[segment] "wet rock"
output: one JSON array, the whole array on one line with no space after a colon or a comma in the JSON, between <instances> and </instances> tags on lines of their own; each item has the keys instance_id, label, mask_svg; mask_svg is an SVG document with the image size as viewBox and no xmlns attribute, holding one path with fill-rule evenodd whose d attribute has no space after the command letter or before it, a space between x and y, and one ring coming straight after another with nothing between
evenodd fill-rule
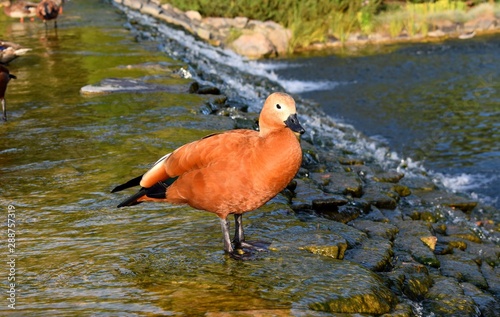
<instances>
[{"instance_id":1,"label":"wet rock","mask_svg":"<svg viewBox=\"0 0 500 317\"><path fill-rule=\"evenodd\" d=\"M463 251L467 249L468 244L464 241L456 238L439 235L437 237L438 239L436 245L437 246L441 245L444 248L451 248L452 252L448 252L453 254L453 249L458 249Z\"/></svg>"},{"instance_id":2,"label":"wet rock","mask_svg":"<svg viewBox=\"0 0 500 317\"><path fill-rule=\"evenodd\" d=\"M446 230L446 234L450 237L458 238L466 240L477 243L481 243L481 239L475 232L468 228L462 226L454 225L448 225Z\"/></svg>"},{"instance_id":3,"label":"wet rock","mask_svg":"<svg viewBox=\"0 0 500 317\"><path fill-rule=\"evenodd\" d=\"M479 309L471 298L465 295L462 289L456 280L452 278L444 278L440 277L435 280L435 284L430 289L423 304L427 315L432 313L436 316L449 317L474 317L479 316Z\"/></svg>"},{"instance_id":4,"label":"wet rock","mask_svg":"<svg viewBox=\"0 0 500 317\"><path fill-rule=\"evenodd\" d=\"M402 303L398 303L390 313L384 314L380 316L383 317L413 317L414 315L412 307L408 304Z\"/></svg>"},{"instance_id":5,"label":"wet rock","mask_svg":"<svg viewBox=\"0 0 500 317\"><path fill-rule=\"evenodd\" d=\"M436 244L434 250L434 254L439 255L452 254L454 248L450 245L446 243L440 242L436 242Z\"/></svg>"},{"instance_id":6,"label":"wet rock","mask_svg":"<svg viewBox=\"0 0 500 317\"><path fill-rule=\"evenodd\" d=\"M381 210L376 207L372 205L369 205L369 207L368 211L365 210L366 215L363 216L363 219L378 222L390 223L390 220Z\"/></svg>"},{"instance_id":7,"label":"wet rock","mask_svg":"<svg viewBox=\"0 0 500 317\"><path fill-rule=\"evenodd\" d=\"M391 187L391 190L395 192L401 197L406 197L410 195L411 195L411 191L407 186L401 185L398 184Z\"/></svg>"},{"instance_id":8,"label":"wet rock","mask_svg":"<svg viewBox=\"0 0 500 317\"><path fill-rule=\"evenodd\" d=\"M419 196L425 204L432 205L442 205L447 206L461 210L464 212L469 212L477 206L478 202L467 198L450 193L443 191L427 191L423 192L422 191L414 193Z\"/></svg>"},{"instance_id":9,"label":"wet rock","mask_svg":"<svg viewBox=\"0 0 500 317\"><path fill-rule=\"evenodd\" d=\"M493 267L487 264L488 263L483 263L481 266L481 271L483 275L486 279L489 287L488 290L490 292L498 299L496 300L500 300L500 267L497 266Z\"/></svg>"},{"instance_id":10,"label":"wet rock","mask_svg":"<svg viewBox=\"0 0 500 317\"><path fill-rule=\"evenodd\" d=\"M386 239L392 241L394 240L395 236L399 231L397 227L389 223L375 222L363 219L357 219L348 224L353 225L353 227L366 233L367 233L368 237L373 238L379 238Z\"/></svg>"},{"instance_id":11,"label":"wet rock","mask_svg":"<svg viewBox=\"0 0 500 317\"><path fill-rule=\"evenodd\" d=\"M362 182L357 174L353 172L331 172L329 173L311 173L311 178L316 182L322 186L325 191L330 193L337 194L350 195L353 197L361 197L362 193Z\"/></svg>"},{"instance_id":12,"label":"wet rock","mask_svg":"<svg viewBox=\"0 0 500 317\"><path fill-rule=\"evenodd\" d=\"M361 245L367 239L367 235L363 232L343 223L327 220L320 218L315 217L310 219L309 222L317 227L318 230L327 230L336 234L342 237L347 243L349 248L355 248Z\"/></svg>"},{"instance_id":13,"label":"wet rock","mask_svg":"<svg viewBox=\"0 0 500 317\"><path fill-rule=\"evenodd\" d=\"M401 262L390 272L386 273L382 273L384 278L387 280L390 287L396 294L403 294L412 300L416 301L420 301L424 299L431 286L433 285L433 280L430 276L427 267L413 261Z\"/></svg>"},{"instance_id":14,"label":"wet rock","mask_svg":"<svg viewBox=\"0 0 500 317\"><path fill-rule=\"evenodd\" d=\"M364 199L370 203L378 208L385 209L395 209L397 205L397 201L393 198L387 194L387 192L382 191L374 186L365 187L364 193L362 197Z\"/></svg>"},{"instance_id":15,"label":"wet rock","mask_svg":"<svg viewBox=\"0 0 500 317\"><path fill-rule=\"evenodd\" d=\"M282 227L279 231L279 239L273 238L273 242L271 248L276 251L291 250L304 250L316 254L337 259L343 259L345 251L348 246L347 242L341 235L326 228L319 228L310 223L302 223L301 225L297 225L286 228Z\"/></svg>"},{"instance_id":16,"label":"wet rock","mask_svg":"<svg viewBox=\"0 0 500 317\"><path fill-rule=\"evenodd\" d=\"M327 199L328 195L318 188L315 183L307 179L297 179L297 185L295 191L295 196L292 200L292 208L295 210L308 210L306 209L312 210L312 204L313 200Z\"/></svg>"},{"instance_id":17,"label":"wet rock","mask_svg":"<svg viewBox=\"0 0 500 317\"><path fill-rule=\"evenodd\" d=\"M394 296L377 275L351 262L347 262L337 265L333 268L336 274L341 274L342 279L334 279L317 277L304 281L303 285L307 288L307 293L311 295L306 302L308 307L313 310L335 313L368 314L373 314L377 315L387 313L390 311L396 300ZM331 283L335 285L327 295L322 291L323 288Z\"/></svg>"},{"instance_id":18,"label":"wet rock","mask_svg":"<svg viewBox=\"0 0 500 317\"><path fill-rule=\"evenodd\" d=\"M342 243L337 245L323 246L313 245L309 246L299 247L299 249L307 250L308 251L314 254L330 257L336 259L340 259L340 260L344 259L344 255L347 248L347 244L346 243Z\"/></svg>"},{"instance_id":19,"label":"wet rock","mask_svg":"<svg viewBox=\"0 0 500 317\"><path fill-rule=\"evenodd\" d=\"M434 251L436 246L437 238L436 236L429 236L425 237L420 237L420 240L432 250Z\"/></svg>"},{"instance_id":20,"label":"wet rock","mask_svg":"<svg viewBox=\"0 0 500 317\"><path fill-rule=\"evenodd\" d=\"M481 273L478 264L471 259L462 251L455 251L454 254L442 255L437 256L441 264L441 272L444 276L453 277L460 282L468 282L473 284L482 289L487 289L488 285L485 279Z\"/></svg>"},{"instance_id":21,"label":"wet rock","mask_svg":"<svg viewBox=\"0 0 500 317\"><path fill-rule=\"evenodd\" d=\"M339 157L338 160L339 163L343 165L364 165L364 161L358 158L348 157Z\"/></svg>"},{"instance_id":22,"label":"wet rock","mask_svg":"<svg viewBox=\"0 0 500 317\"><path fill-rule=\"evenodd\" d=\"M396 171L386 171L384 172L378 173L371 178L377 182L382 182L397 183L401 180L400 179L404 177L404 174Z\"/></svg>"},{"instance_id":23,"label":"wet rock","mask_svg":"<svg viewBox=\"0 0 500 317\"><path fill-rule=\"evenodd\" d=\"M420 238L424 237L428 237L433 235L430 230L431 227L426 223L419 221L401 221L395 224L399 228L399 232L394 241L394 247L396 254L398 249L412 255L411 256L420 263L434 267L439 267L440 265L439 261L429 247L422 242Z\"/></svg>"},{"instance_id":24,"label":"wet rock","mask_svg":"<svg viewBox=\"0 0 500 317\"><path fill-rule=\"evenodd\" d=\"M473 243L469 242L465 250L472 258L476 263L480 264L483 262L485 262L491 266L496 267L500 266L500 247L492 242L485 241L481 243Z\"/></svg>"},{"instance_id":25,"label":"wet rock","mask_svg":"<svg viewBox=\"0 0 500 317\"><path fill-rule=\"evenodd\" d=\"M393 254L392 248L392 244L389 240L379 239L368 239L363 241L362 245L355 248L347 251L345 255L345 259L355 262L367 268L368 269L376 272L381 271L385 271L391 267L391 262Z\"/></svg>"},{"instance_id":26,"label":"wet rock","mask_svg":"<svg viewBox=\"0 0 500 317\"><path fill-rule=\"evenodd\" d=\"M201 94L221 95L220 89L214 86L208 85L201 85L203 86L199 86L196 92L196 93Z\"/></svg>"},{"instance_id":27,"label":"wet rock","mask_svg":"<svg viewBox=\"0 0 500 317\"><path fill-rule=\"evenodd\" d=\"M426 191L431 191L437 189L437 186L433 183L431 179L427 178L419 177L409 177L411 178L406 177L406 178L401 179L400 184L405 186L412 190L423 192Z\"/></svg>"},{"instance_id":28,"label":"wet rock","mask_svg":"<svg viewBox=\"0 0 500 317\"><path fill-rule=\"evenodd\" d=\"M345 205L350 201L343 196L330 195L325 198L321 199L313 199L312 202L312 207L315 211L322 212L328 212L334 210L338 210L339 206Z\"/></svg>"},{"instance_id":29,"label":"wet rock","mask_svg":"<svg viewBox=\"0 0 500 317\"><path fill-rule=\"evenodd\" d=\"M284 308L282 309L264 309L242 310L225 311L215 312L208 312L202 315L205 317L265 317L269 316L278 317L287 317L293 315L292 310Z\"/></svg>"},{"instance_id":30,"label":"wet rock","mask_svg":"<svg viewBox=\"0 0 500 317\"><path fill-rule=\"evenodd\" d=\"M464 296L468 296L472 299L479 309L483 317L496 317L500 311L500 301L496 299L492 296L483 292L475 286L469 283L462 283L461 286L464 292Z\"/></svg>"},{"instance_id":31,"label":"wet rock","mask_svg":"<svg viewBox=\"0 0 500 317\"><path fill-rule=\"evenodd\" d=\"M335 209L327 209L317 210L317 204L316 206L317 201L313 201L313 209L321 216L331 220L343 223L347 223L359 217L361 210L355 206L347 205L340 206Z\"/></svg>"},{"instance_id":32,"label":"wet rock","mask_svg":"<svg viewBox=\"0 0 500 317\"><path fill-rule=\"evenodd\" d=\"M410 208L412 209L406 209L404 213L405 215L409 217L413 220L420 220L431 223L435 223L440 220L442 220L446 217L436 210L432 210L428 208L414 208L416 209Z\"/></svg>"}]
</instances>

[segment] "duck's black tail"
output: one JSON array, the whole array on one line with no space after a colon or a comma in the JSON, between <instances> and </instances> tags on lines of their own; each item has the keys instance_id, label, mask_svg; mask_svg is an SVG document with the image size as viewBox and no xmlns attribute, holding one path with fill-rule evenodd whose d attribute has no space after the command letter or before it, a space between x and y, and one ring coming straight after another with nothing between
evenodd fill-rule
<instances>
[{"instance_id":1,"label":"duck's black tail","mask_svg":"<svg viewBox=\"0 0 500 317\"><path fill-rule=\"evenodd\" d=\"M115 187L111 192L112 193L113 193L124 190L125 189L137 186L141 185L140 184L140 182L143 176L144 175L141 175L137 177L133 179L132 179L125 183Z\"/></svg>"},{"instance_id":2,"label":"duck's black tail","mask_svg":"<svg viewBox=\"0 0 500 317\"><path fill-rule=\"evenodd\" d=\"M128 206L132 206L141 203L141 202L137 200L144 196L151 198L162 199L166 199L166 189L178 178L176 177L163 181L159 182L152 186L148 188L143 187L135 194L129 197L120 203L117 208ZM138 186L142 177L142 175L116 187L111 191L112 193L120 191L131 187Z\"/></svg>"}]
</instances>

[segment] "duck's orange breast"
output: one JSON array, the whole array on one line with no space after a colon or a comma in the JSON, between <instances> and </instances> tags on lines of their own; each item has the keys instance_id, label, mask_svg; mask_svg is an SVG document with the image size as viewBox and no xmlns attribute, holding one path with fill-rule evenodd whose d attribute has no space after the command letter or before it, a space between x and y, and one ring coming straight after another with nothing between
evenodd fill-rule
<instances>
[{"instance_id":1,"label":"duck's orange breast","mask_svg":"<svg viewBox=\"0 0 500 317\"><path fill-rule=\"evenodd\" d=\"M257 131L243 130L236 130L212 136L202 140L188 144L180 148L169 157L164 164L166 174L170 177L179 177L167 190L167 201L173 203L186 203L195 208L214 212L220 216L232 213L242 213L252 210L261 206L285 188L295 175L300 167L302 155L300 145L296 137L290 129L284 128L263 137Z\"/></svg>"}]
</instances>

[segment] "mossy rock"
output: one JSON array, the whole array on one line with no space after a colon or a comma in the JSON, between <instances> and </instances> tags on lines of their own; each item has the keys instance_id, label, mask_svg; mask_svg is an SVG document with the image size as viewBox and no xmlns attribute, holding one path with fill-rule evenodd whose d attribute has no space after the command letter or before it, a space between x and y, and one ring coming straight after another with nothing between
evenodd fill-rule
<instances>
[{"instance_id":1,"label":"mossy rock","mask_svg":"<svg viewBox=\"0 0 500 317\"><path fill-rule=\"evenodd\" d=\"M458 282L452 278L437 278L433 286L426 295L426 298L423 303L425 312L425 315L430 315L431 313L435 316L446 317L475 317L479 315L478 308L471 297L464 295L464 293Z\"/></svg>"},{"instance_id":2,"label":"mossy rock","mask_svg":"<svg viewBox=\"0 0 500 317\"><path fill-rule=\"evenodd\" d=\"M344 258L344 254L347 248L347 243L338 243L337 245L317 246L309 246L299 247L299 249L307 250L308 251L314 254L330 257L336 259L342 259Z\"/></svg>"}]
</instances>

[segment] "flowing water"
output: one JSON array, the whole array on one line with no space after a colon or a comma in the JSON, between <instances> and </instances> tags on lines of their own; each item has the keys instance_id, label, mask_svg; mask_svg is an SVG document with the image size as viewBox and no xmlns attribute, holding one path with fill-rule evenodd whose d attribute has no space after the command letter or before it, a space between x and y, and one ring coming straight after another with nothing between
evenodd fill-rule
<instances>
[{"instance_id":1,"label":"flowing water","mask_svg":"<svg viewBox=\"0 0 500 317\"><path fill-rule=\"evenodd\" d=\"M207 97L195 95L160 92L82 96L80 88L110 77L132 77L147 76L149 80L184 85L190 81L175 75L164 77L188 66L166 56L154 41L143 40L145 33L128 31L126 17L108 3L96 0L75 0L67 3L57 33L49 23L47 31L39 21L20 23L2 16L0 23L1 37L30 47L33 51L8 65L17 78L10 83L7 95L9 121L0 125L0 207L2 211L2 242L0 314L12 316L204 316L208 312L247 311L251 315L266 312L284 316L323 316L320 312L310 311L310 306L327 295L347 293L354 282L360 289L385 288L374 274L355 264L323 258L299 249L294 238L304 233L303 243L312 243L337 226L336 222L298 219L280 197L246 219L247 237L255 236L273 242L274 252L264 253L255 261L241 262L226 257L223 252L219 221L214 215L183 207L158 204L146 204L133 208L115 208L125 194L109 194L110 190L119 183L144 172L152 162L180 145L222 128L228 130L230 118L215 116L205 117L199 112ZM336 288L329 284L331 280L337 281Z\"/></svg>"},{"instance_id":2,"label":"flowing water","mask_svg":"<svg viewBox=\"0 0 500 317\"><path fill-rule=\"evenodd\" d=\"M432 43L405 45L395 45L378 50L376 54L365 53L357 56L337 54L300 56L292 59L280 61L275 72L286 87L303 97L318 102L327 114L345 123L350 124L365 134L386 144L402 158L418 162L453 190L469 192L486 202L500 208L500 34L473 38L469 41L451 40L441 43Z\"/></svg>"},{"instance_id":3,"label":"flowing water","mask_svg":"<svg viewBox=\"0 0 500 317\"><path fill-rule=\"evenodd\" d=\"M156 159L185 142L199 138L224 126L224 119L217 117L204 118L197 110L206 100L203 96L156 92L144 94L126 93L88 97L80 94L80 87L111 77L135 77L148 75L152 79L184 84L189 80L173 77L167 80L161 75L183 67L199 78L236 89L232 97L247 101L256 109L265 95L278 87L273 81L278 63L268 64L247 61L229 52L212 48L165 26L131 32L125 27L134 28L121 13L108 3L96 0L73 0L68 2L56 33L49 23L47 31L40 22L22 24L4 17L0 19L1 37L33 48L29 54L11 63L9 70L18 77L10 83L7 95L9 121L0 125L0 207L2 211L2 247L0 314L11 316L145 316L169 315L194 316L223 311L266 312L284 316L324 316L310 309L323 298L379 287L376 279L358 265L314 255L297 249L297 243L318 243L329 236L325 232L336 232L338 224L324 219L300 219L291 212L280 196L245 219L248 236L272 241L275 251L261 255L256 261L233 261L223 255L219 223L215 216L184 207L146 204L133 208L114 208L123 195L110 195L109 190L121 182L141 173ZM303 107L304 121L312 130L319 119ZM9 246L6 237L8 223L15 223L15 245ZM126 66L157 62L160 68L139 68ZM330 133L342 140L341 132L331 128ZM7 307L14 297L16 310ZM367 142L364 148L370 149L373 143ZM14 259L10 268L4 263ZM251 75L243 70L253 69Z\"/></svg>"}]
</instances>

